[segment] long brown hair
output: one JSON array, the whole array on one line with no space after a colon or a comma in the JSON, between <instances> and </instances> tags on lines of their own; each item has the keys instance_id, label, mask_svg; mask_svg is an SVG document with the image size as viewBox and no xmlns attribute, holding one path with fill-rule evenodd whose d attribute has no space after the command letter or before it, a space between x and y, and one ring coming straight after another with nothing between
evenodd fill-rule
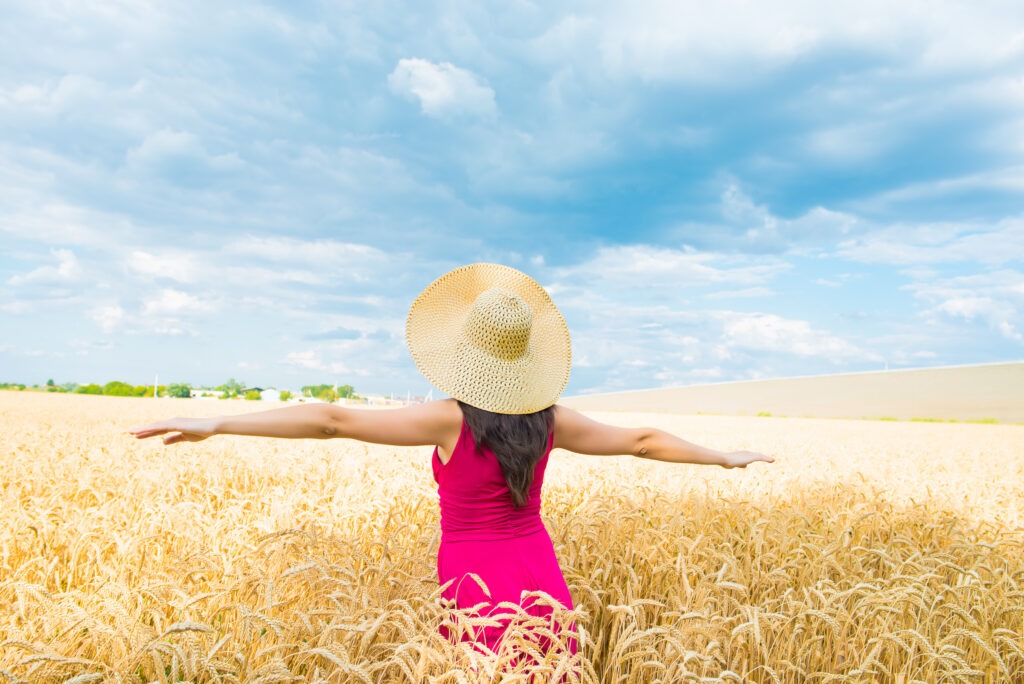
<instances>
[{"instance_id":1,"label":"long brown hair","mask_svg":"<svg viewBox=\"0 0 1024 684\"><path fill-rule=\"evenodd\" d=\"M499 414L474 407L459 401L465 419L473 435L477 450L485 447L493 452L496 456L509 489L514 507L518 508L525 504L533 480L535 467L545 453L554 422L553 406L534 413L518 415Z\"/></svg>"}]
</instances>

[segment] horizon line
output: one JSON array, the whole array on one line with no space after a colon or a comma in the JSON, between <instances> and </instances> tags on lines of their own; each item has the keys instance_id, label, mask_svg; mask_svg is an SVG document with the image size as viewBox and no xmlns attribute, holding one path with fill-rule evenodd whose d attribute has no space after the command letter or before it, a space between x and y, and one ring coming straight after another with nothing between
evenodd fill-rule
<instances>
[{"instance_id":1,"label":"horizon line","mask_svg":"<svg viewBox=\"0 0 1024 684\"><path fill-rule=\"evenodd\" d=\"M561 398L566 399L621 395L642 392L650 392L716 386L805 379L893 373L921 372L1020 364L1024 364L1024 359L1017 360L934 366L874 370L790 376L786 376L740 380L729 380L683 385L671 385L642 389L620 390L608 392L597 392L590 394L577 394Z\"/></svg>"}]
</instances>

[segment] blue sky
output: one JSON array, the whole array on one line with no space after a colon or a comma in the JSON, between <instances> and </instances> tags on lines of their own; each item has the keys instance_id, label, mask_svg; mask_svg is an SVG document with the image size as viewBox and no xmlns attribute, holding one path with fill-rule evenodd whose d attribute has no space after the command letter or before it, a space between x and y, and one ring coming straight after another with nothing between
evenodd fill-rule
<instances>
[{"instance_id":1,"label":"blue sky","mask_svg":"<svg viewBox=\"0 0 1024 684\"><path fill-rule=\"evenodd\" d=\"M216 385L230 377L281 388L336 380L366 392L427 392L404 347L404 314L415 295L436 276L463 263L491 260L523 269L547 286L571 325L575 360L569 394L783 376L1024 359L1024 5L1018 2L771 2L495 3L11 2L0 31L0 381L160 381Z\"/></svg>"}]
</instances>

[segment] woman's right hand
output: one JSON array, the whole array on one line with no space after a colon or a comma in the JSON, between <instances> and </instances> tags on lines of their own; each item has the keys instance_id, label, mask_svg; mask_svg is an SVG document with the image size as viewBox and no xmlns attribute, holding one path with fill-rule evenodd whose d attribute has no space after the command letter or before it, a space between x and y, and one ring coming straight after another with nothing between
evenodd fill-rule
<instances>
[{"instance_id":1,"label":"woman's right hand","mask_svg":"<svg viewBox=\"0 0 1024 684\"><path fill-rule=\"evenodd\" d=\"M183 442L197 442L215 434L214 423L211 419L195 418L174 418L131 429L129 433L140 439L163 435L163 443L167 445Z\"/></svg>"}]
</instances>

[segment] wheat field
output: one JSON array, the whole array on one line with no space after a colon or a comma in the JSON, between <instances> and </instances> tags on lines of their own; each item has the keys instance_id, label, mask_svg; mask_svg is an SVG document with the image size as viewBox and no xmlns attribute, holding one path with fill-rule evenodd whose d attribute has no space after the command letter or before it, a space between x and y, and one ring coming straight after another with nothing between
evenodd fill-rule
<instances>
[{"instance_id":1,"label":"wheat field","mask_svg":"<svg viewBox=\"0 0 1024 684\"><path fill-rule=\"evenodd\" d=\"M559 624L575 623L581 649L574 659L558 648L569 635L546 624L512 623L504 651L491 655L441 637L439 626L472 631L481 621L442 606L435 573L438 526L437 494L430 474L429 449L367 446L347 441L293 441L227 437L173 447L129 437L127 427L174 415L207 415L268 408L257 403L138 399L0 392L0 682L463 682L490 681L682 682L1024 682L1024 426L629 414L591 414L619 425L656 425L718 449L757 449L778 457L776 463L737 471L555 453L545 483L544 515L577 606L573 613L556 615ZM538 652L538 633L554 640L554 649Z\"/></svg>"}]
</instances>

